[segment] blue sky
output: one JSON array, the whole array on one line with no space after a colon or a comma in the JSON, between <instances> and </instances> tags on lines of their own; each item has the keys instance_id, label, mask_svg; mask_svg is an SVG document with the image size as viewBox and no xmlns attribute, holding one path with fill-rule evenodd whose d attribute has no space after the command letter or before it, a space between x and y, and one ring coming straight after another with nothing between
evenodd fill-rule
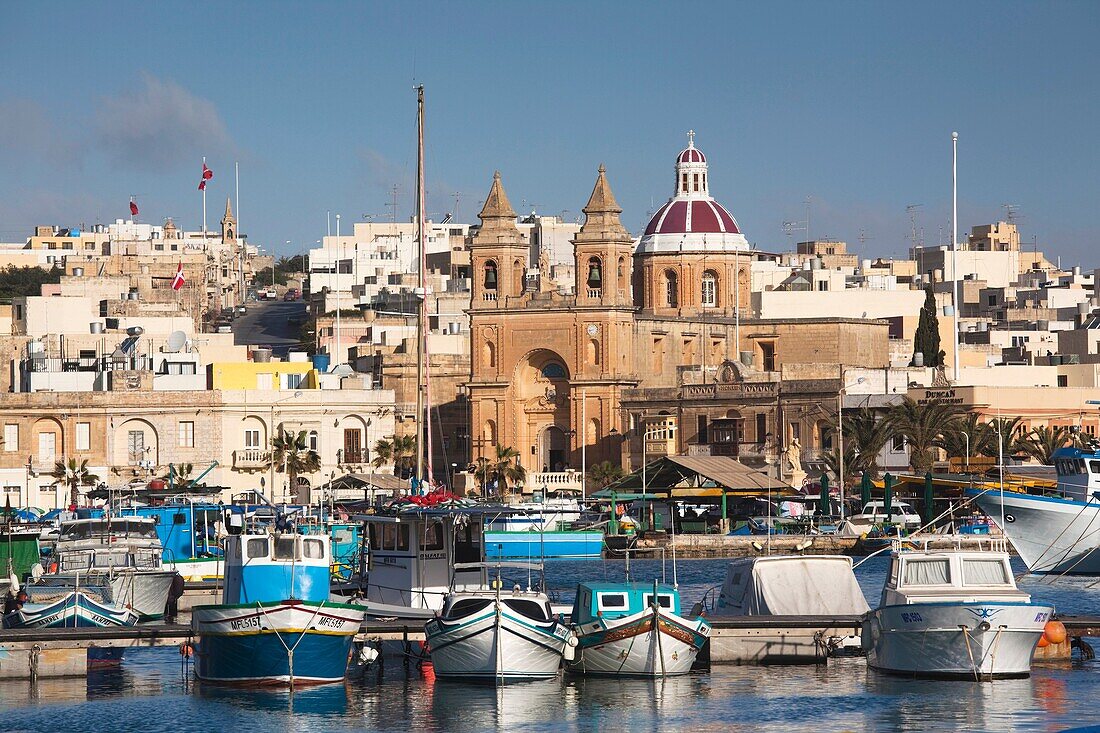
<instances>
[{"instance_id":1,"label":"blue sky","mask_svg":"<svg viewBox=\"0 0 1100 733\"><path fill-rule=\"evenodd\" d=\"M1100 196L1100 155L1095 139L1100 110L1100 3L443 3L53 3L4 3L0 16L0 241L21 240L37 222L71 226L125 216L130 194L137 194L143 220L197 227L202 213L197 186L203 154L216 174L210 186L208 223L215 223L232 188L233 163L241 162L241 227L251 240L283 252L305 249L325 233L325 211L340 212L345 223L369 214L388 219L391 186L399 185L398 217L411 215L415 166L415 83L426 84L429 210L438 217L458 203L457 218L472 222L498 168L514 206L576 217L588 197L599 163L605 163L627 227L636 232L672 190L672 164L691 127L711 164L711 192L733 212L750 241L767 250L786 248L783 220L804 221L810 197L810 235L844 238L864 256L903 255L910 227L905 205L922 204L917 220L926 241L947 240L950 211L950 132L960 131L960 224L963 230L1004 217L1003 203L1018 205L1022 236L1068 262L1100 267L1094 211Z\"/></svg>"}]
</instances>

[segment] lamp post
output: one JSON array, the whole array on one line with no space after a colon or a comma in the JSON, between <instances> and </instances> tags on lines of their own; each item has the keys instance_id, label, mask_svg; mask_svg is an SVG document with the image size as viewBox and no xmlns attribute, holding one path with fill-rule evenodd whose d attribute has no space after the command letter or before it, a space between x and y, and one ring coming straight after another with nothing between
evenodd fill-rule
<instances>
[{"instance_id":1,"label":"lamp post","mask_svg":"<svg viewBox=\"0 0 1100 733\"><path fill-rule=\"evenodd\" d=\"M273 491L275 487L275 473L274 450L275 445L274 441L275 435L275 410L276 406L288 400L299 397L303 394L300 390L287 397L272 402L270 408L270 437L269 441L270 451L269 467L270 475L270 484ZM284 448L284 474L286 471L286 452ZM285 499L285 490L283 499Z\"/></svg>"}]
</instances>

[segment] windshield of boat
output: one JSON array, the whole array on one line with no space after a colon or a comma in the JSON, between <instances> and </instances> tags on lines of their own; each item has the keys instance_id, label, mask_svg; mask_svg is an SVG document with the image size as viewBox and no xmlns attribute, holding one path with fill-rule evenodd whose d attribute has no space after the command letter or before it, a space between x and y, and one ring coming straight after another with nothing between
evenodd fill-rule
<instances>
[{"instance_id":1,"label":"windshield of boat","mask_svg":"<svg viewBox=\"0 0 1100 733\"><path fill-rule=\"evenodd\" d=\"M542 621L548 620L547 610L544 604L534 600L518 598L504 598L502 601L504 605L526 617L533 620Z\"/></svg>"},{"instance_id":2,"label":"windshield of boat","mask_svg":"<svg viewBox=\"0 0 1100 733\"><path fill-rule=\"evenodd\" d=\"M962 563L963 569L963 585L1006 585L1011 584L1011 578L1004 562L1000 559L979 558L975 559L964 558Z\"/></svg>"},{"instance_id":3,"label":"windshield of boat","mask_svg":"<svg viewBox=\"0 0 1100 733\"><path fill-rule=\"evenodd\" d=\"M138 521L126 519L111 519L69 523L63 524L60 537L61 541L73 541L101 537L105 537L109 534L116 536L124 535L135 538L146 539L153 539L157 537L154 523L146 521Z\"/></svg>"},{"instance_id":4,"label":"windshield of boat","mask_svg":"<svg viewBox=\"0 0 1100 733\"><path fill-rule=\"evenodd\" d=\"M487 607L493 600L486 598L463 598L453 602L445 614L445 618L454 619L461 618L477 612Z\"/></svg>"},{"instance_id":5,"label":"windshield of boat","mask_svg":"<svg viewBox=\"0 0 1100 733\"><path fill-rule=\"evenodd\" d=\"M950 566L948 558L930 558L917 560L912 559L905 561L904 572L904 585L911 586L951 585Z\"/></svg>"}]
</instances>

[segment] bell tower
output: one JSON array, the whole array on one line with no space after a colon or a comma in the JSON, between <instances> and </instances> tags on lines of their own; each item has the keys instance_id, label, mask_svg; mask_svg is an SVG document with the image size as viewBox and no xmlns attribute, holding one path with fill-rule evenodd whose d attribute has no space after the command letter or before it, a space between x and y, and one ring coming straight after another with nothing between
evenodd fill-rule
<instances>
[{"instance_id":1,"label":"bell tower","mask_svg":"<svg viewBox=\"0 0 1100 733\"><path fill-rule=\"evenodd\" d=\"M235 241L238 233L237 231L236 220L232 210L231 201L229 197L227 197L224 216L221 220L221 236L223 243Z\"/></svg>"},{"instance_id":2,"label":"bell tower","mask_svg":"<svg viewBox=\"0 0 1100 733\"><path fill-rule=\"evenodd\" d=\"M575 288L577 305L628 306L632 304L631 287L631 267L634 242L620 220L621 210L608 184L604 166L600 164L595 185L588 202L582 211L587 218L574 239L576 283Z\"/></svg>"},{"instance_id":3,"label":"bell tower","mask_svg":"<svg viewBox=\"0 0 1100 733\"><path fill-rule=\"evenodd\" d=\"M494 309L518 305L519 299L525 295L525 281L529 258L529 247L524 241L516 225L516 214L508 199L501 182L501 176L498 170L494 175L493 183L482 210L479 214L482 224L471 244L472 296L471 308L475 310Z\"/></svg>"}]
</instances>

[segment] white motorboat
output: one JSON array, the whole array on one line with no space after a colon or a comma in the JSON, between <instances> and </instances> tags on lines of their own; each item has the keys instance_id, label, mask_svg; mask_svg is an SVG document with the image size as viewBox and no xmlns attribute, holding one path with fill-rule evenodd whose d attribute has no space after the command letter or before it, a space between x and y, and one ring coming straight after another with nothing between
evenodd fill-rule
<instances>
[{"instance_id":1,"label":"white motorboat","mask_svg":"<svg viewBox=\"0 0 1100 733\"><path fill-rule=\"evenodd\" d=\"M580 583L571 617L578 644L574 658L565 660L570 671L585 674L646 677L662 677L686 674L690 671L699 652L709 637L711 626L701 616L693 619L682 616L679 591L671 585L624 583Z\"/></svg>"},{"instance_id":2,"label":"white motorboat","mask_svg":"<svg viewBox=\"0 0 1100 733\"><path fill-rule=\"evenodd\" d=\"M446 596L442 612L425 625L426 638L436 676L501 682L551 678L558 673L565 651L573 643L570 629L553 614L549 599L545 593L530 586L524 591L518 583L509 590L502 587L500 568L511 568L541 572L541 565L526 563L494 563L497 577L490 588L455 591ZM488 566L484 563L458 563L454 571L483 570Z\"/></svg>"},{"instance_id":3,"label":"white motorboat","mask_svg":"<svg viewBox=\"0 0 1100 733\"><path fill-rule=\"evenodd\" d=\"M1053 460L1058 479L1058 493L1053 496L1006 491L967 490L966 495L974 499L978 506L999 525L1031 572L1096 576L1100 572L1100 449L1062 448L1055 452Z\"/></svg>"},{"instance_id":4,"label":"white motorboat","mask_svg":"<svg viewBox=\"0 0 1100 733\"><path fill-rule=\"evenodd\" d=\"M154 520L135 517L108 517L92 519L82 519L64 523L53 551L55 560L50 564L50 571L37 580L37 586L78 589L82 586L110 586L110 602L119 607L132 609L142 621L163 618L175 571L164 569L162 565L162 546L158 538Z\"/></svg>"},{"instance_id":5,"label":"white motorboat","mask_svg":"<svg viewBox=\"0 0 1100 733\"><path fill-rule=\"evenodd\" d=\"M880 606L863 617L862 632L869 666L884 671L918 676L984 679L1029 676L1033 652L1054 609L1032 602L1029 594L1017 589L1009 562L1009 553L999 550L894 550Z\"/></svg>"}]
</instances>

